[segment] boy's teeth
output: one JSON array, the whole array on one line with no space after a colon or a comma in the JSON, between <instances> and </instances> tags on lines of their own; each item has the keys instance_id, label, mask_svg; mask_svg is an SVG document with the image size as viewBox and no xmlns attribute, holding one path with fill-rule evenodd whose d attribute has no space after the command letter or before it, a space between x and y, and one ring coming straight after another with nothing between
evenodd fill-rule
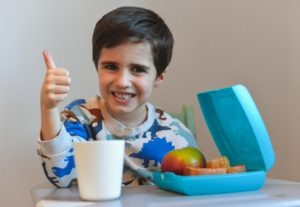
<instances>
[{"instance_id":1,"label":"boy's teeth","mask_svg":"<svg viewBox=\"0 0 300 207\"><path fill-rule=\"evenodd\" d=\"M121 99L125 99L126 100L131 98L133 96L130 94L124 94L118 93L114 93L116 97L120 98Z\"/></svg>"}]
</instances>

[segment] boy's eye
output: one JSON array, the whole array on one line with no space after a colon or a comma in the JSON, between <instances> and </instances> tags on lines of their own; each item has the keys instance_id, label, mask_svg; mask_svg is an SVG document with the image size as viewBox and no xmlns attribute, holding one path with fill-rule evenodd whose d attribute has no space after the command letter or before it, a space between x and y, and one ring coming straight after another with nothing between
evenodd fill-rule
<instances>
[{"instance_id":1,"label":"boy's eye","mask_svg":"<svg viewBox=\"0 0 300 207\"><path fill-rule=\"evenodd\" d=\"M133 72L138 73L143 73L146 71L142 68L140 68L136 67L132 69Z\"/></svg>"},{"instance_id":2,"label":"boy's eye","mask_svg":"<svg viewBox=\"0 0 300 207\"><path fill-rule=\"evenodd\" d=\"M117 66L113 65L106 65L105 68L111 70L116 70L117 68Z\"/></svg>"}]
</instances>

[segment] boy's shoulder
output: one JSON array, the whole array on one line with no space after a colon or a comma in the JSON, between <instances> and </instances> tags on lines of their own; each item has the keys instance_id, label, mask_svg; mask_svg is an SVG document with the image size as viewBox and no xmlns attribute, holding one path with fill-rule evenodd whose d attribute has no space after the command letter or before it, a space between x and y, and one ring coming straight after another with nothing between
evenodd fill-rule
<instances>
[{"instance_id":1,"label":"boy's shoulder","mask_svg":"<svg viewBox=\"0 0 300 207\"><path fill-rule=\"evenodd\" d=\"M153 105L152 105L154 109L156 115L156 119L161 123L170 123L176 121L174 122L178 122L178 120L177 119L173 117L163 109L160 107Z\"/></svg>"}]
</instances>

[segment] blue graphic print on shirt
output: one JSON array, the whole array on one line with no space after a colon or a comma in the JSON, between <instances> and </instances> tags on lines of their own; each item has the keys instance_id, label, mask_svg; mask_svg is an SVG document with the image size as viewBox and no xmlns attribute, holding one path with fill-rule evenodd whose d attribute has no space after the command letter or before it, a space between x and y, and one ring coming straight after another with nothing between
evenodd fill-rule
<instances>
[{"instance_id":1,"label":"blue graphic print on shirt","mask_svg":"<svg viewBox=\"0 0 300 207\"><path fill-rule=\"evenodd\" d=\"M86 103L85 99L78 99L73 101L65 107L65 109L70 110L72 110L70 109L77 105L81 104L85 104Z\"/></svg>"},{"instance_id":2,"label":"blue graphic print on shirt","mask_svg":"<svg viewBox=\"0 0 300 207\"><path fill-rule=\"evenodd\" d=\"M42 163L43 170L47 178L54 186L59 187L57 184L59 181L55 180L56 178L57 177L53 177L49 176L49 175L46 169L46 164L47 163L43 162Z\"/></svg>"},{"instance_id":3,"label":"blue graphic print on shirt","mask_svg":"<svg viewBox=\"0 0 300 207\"><path fill-rule=\"evenodd\" d=\"M69 175L73 168L75 168L75 166L74 155L70 156L68 156L63 160L68 162L65 168L53 167L52 166L52 171L57 177L61 178L66 175ZM73 151L73 147L72 149L68 152L72 152Z\"/></svg>"},{"instance_id":4,"label":"blue graphic print on shirt","mask_svg":"<svg viewBox=\"0 0 300 207\"><path fill-rule=\"evenodd\" d=\"M145 161L142 164L146 169L149 165L150 160L154 160L154 165L152 166L157 166L158 162L161 163L163 156L169 151L174 149L174 146L172 146L172 142L167 142L165 137L161 138L158 138L151 140L148 142L143 144L143 146L140 152L136 153L133 153L128 156L140 159L142 159Z\"/></svg>"},{"instance_id":5,"label":"blue graphic print on shirt","mask_svg":"<svg viewBox=\"0 0 300 207\"><path fill-rule=\"evenodd\" d=\"M152 139L156 137L156 135L157 137L156 132L166 130L171 130L171 128L167 126L163 126L159 125L158 121L155 119L151 127L145 132L144 132L142 137L145 138L147 138L147 136L146 136L149 131L152 134L150 135ZM137 138L140 136L138 135L135 137Z\"/></svg>"},{"instance_id":6,"label":"blue graphic print on shirt","mask_svg":"<svg viewBox=\"0 0 300 207\"><path fill-rule=\"evenodd\" d=\"M78 121L73 121L75 122L64 122L64 126L65 126L67 132L69 132L71 136L78 136L83 138L86 139L88 138L87 135L86 131L83 125Z\"/></svg>"}]
</instances>

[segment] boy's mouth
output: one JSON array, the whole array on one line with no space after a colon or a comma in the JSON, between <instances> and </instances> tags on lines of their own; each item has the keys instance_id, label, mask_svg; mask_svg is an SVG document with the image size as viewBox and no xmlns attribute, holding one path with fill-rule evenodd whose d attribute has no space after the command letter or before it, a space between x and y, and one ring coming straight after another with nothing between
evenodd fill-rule
<instances>
[{"instance_id":1,"label":"boy's mouth","mask_svg":"<svg viewBox=\"0 0 300 207\"><path fill-rule=\"evenodd\" d=\"M124 93L120 93L112 92L112 94L116 97L120 99L127 100L128 100L135 96L134 94Z\"/></svg>"}]
</instances>

